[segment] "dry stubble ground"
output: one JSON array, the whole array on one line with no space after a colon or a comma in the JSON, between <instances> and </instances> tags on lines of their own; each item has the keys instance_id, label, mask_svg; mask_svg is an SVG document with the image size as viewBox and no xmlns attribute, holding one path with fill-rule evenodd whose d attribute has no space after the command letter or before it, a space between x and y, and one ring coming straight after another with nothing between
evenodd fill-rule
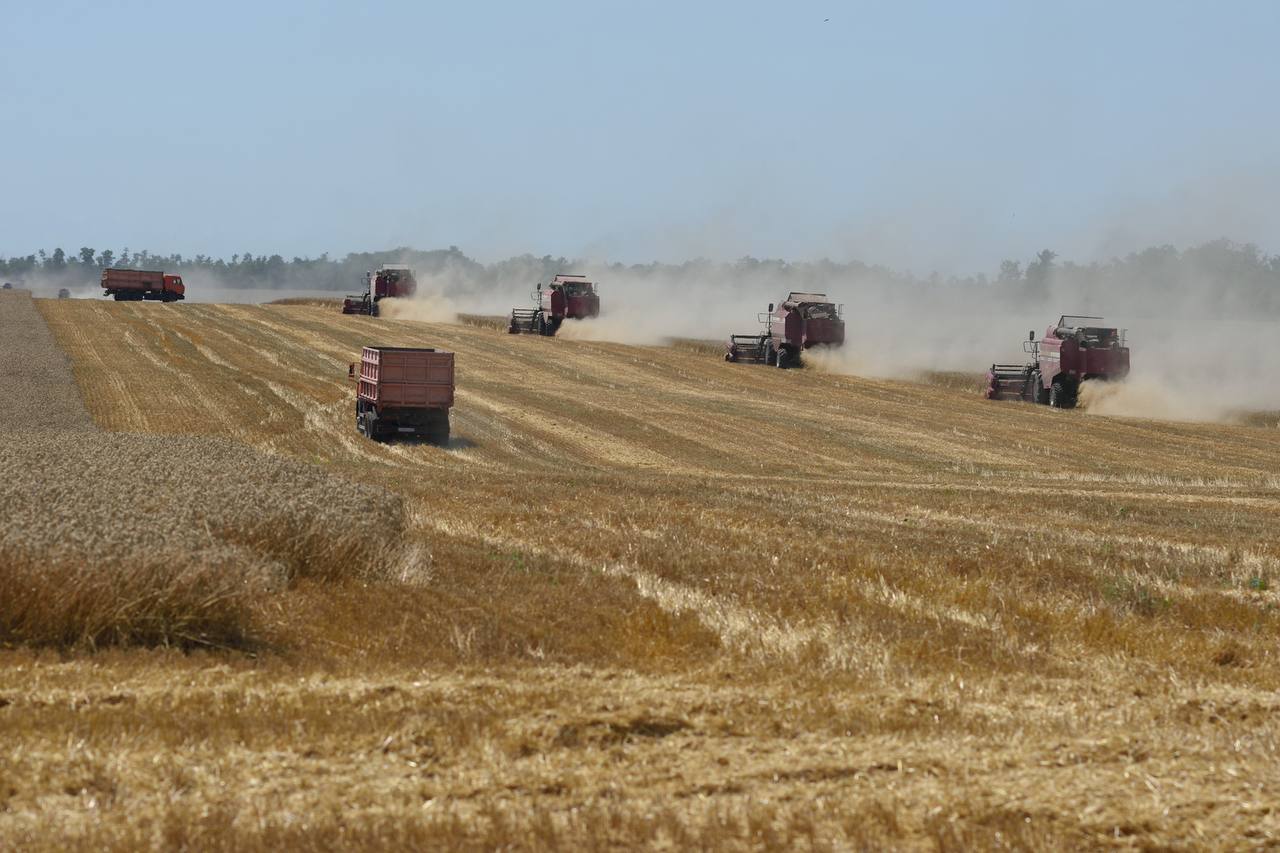
<instances>
[{"instance_id":1,"label":"dry stubble ground","mask_svg":"<svg viewBox=\"0 0 1280 853\"><path fill-rule=\"evenodd\" d=\"M425 845L1022 846L1275 845L1280 838L1276 643L1280 430L1120 420L985 402L959 389L725 364L693 347L649 348L505 335L491 328L350 318L316 306L165 306L45 301L40 307L72 361L90 413L104 429L225 437L403 495L417 572L401 581L303 581L258 608L256 628L274 650L258 655L127 650L65 657L21 648L0 654L0 837L33 845L224 847ZM452 446L373 445L354 434L346 367L364 343L443 346L458 351L458 400Z\"/></svg>"}]
</instances>

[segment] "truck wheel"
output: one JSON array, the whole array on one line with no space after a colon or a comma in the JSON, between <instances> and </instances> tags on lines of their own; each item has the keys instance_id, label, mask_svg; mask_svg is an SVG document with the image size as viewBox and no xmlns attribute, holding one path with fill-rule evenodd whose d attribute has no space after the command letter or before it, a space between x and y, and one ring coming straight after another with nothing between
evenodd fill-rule
<instances>
[{"instance_id":1,"label":"truck wheel","mask_svg":"<svg viewBox=\"0 0 1280 853\"><path fill-rule=\"evenodd\" d=\"M1053 408L1063 408L1065 401L1065 391L1062 382L1053 382L1049 390L1048 399L1049 406Z\"/></svg>"},{"instance_id":2,"label":"truck wheel","mask_svg":"<svg viewBox=\"0 0 1280 853\"><path fill-rule=\"evenodd\" d=\"M428 439L432 444L443 447L448 445L450 433L450 424L447 414L446 416L437 419L432 425L429 432Z\"/></svg>"},{"instance_id":3,"label":"truck wheel","mask_svg":"<svg viewBox=\"0 0 1280 853\"><path fill-rule=\"evenodd\" d=\"M784 369L788 366L789 354L787 348L779 348L776 353L775 364L779 369Z\"/></svg>"}]
</instances>

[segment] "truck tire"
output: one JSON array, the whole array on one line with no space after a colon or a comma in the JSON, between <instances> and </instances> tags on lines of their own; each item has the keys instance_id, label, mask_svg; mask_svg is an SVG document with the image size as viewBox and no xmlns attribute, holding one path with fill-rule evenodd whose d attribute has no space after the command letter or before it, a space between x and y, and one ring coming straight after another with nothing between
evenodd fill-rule
<instances>
[{"instance_id":1,"label":"truck tire","mask_svg":"<svg viewBox=\"0 0 1280 853\"><path fill-rule=\"evenodd\" d=\"M1062 382L1056 381L1050 386L1048 397L1048 403L1051 408L1065 408L1066 393Z\"/></svg>"},{"instance_id":2,"label":"truck tire","mask_svg":"<svg viewBox=\"0 0 1280 853\"><path fill-rule=\"evenodd\" d=\"M784 347L777 349L775 364L779 369L784 369L788 367L789 357L789 351Z\"/></svg>"},{"instance_id":3,"label":"truck tire","mask_svg":"<svg viewBox=\"0 0 1280 853\"><path fill-rule=\"evenodd\" d=\"M434 419L430 425L428 431L428 441L433 444L439 446L444 447L448 445L450 434L450 422L447 412L445 414Z\"/></svg>"}]
</instances>

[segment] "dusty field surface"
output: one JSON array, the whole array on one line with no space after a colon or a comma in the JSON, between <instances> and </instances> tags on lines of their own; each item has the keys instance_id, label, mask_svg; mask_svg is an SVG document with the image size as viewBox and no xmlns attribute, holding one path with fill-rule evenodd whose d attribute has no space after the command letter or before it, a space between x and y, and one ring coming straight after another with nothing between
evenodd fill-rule
<instances>
[{"instance_id":1,"label":"dusty field surface","mask_svg":"<svg viewBox=\"0 0 1280 853\"><path fill-rule=\"evenodd\" d=\"M491 327L370 320L315 306L130 305L74 300L39 304L99 426L110 431L225 438L402 496L408 517L401 544L414 570L392 578L303 577L256 608L257 651L106 650L91 654L20 645L0 653L0 846L134 848L624 847L853 848L1265 847L1280 844L1279 602L1280 429L1127 420L982 401L961 378L918 385L724 363L694 344L650 348L501 334ZM459 392L451 446L374 445L355 434L346 368L365 343L442 346L457 351Z\"/></svg>"}]
</instances>

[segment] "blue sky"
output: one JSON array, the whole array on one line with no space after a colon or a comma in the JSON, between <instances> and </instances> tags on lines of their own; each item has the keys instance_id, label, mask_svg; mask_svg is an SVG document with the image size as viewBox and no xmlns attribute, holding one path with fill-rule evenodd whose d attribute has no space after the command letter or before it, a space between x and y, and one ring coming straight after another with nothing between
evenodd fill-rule
<instances>
[{"instance_id":1,"label":"blue sky","mask_svg":"<svg viewBox=\"0 0 1280 853\"><path fill-rule=\"evenodd\" d=\"M976 272L1047 247L1083 261L1163 242L1183 244L1225 236L1278 251L1280 170L1277 166L1280 3L749 3L401 3L395 2L45 3L0 1L7 38L0 42L0 255L83 245L230 256L238 252L310 255L409 245L427 249L455 244L486 261L528 251L631 262L709 257L855 258L917 271Z\"/></svg>"}]
</instances>

